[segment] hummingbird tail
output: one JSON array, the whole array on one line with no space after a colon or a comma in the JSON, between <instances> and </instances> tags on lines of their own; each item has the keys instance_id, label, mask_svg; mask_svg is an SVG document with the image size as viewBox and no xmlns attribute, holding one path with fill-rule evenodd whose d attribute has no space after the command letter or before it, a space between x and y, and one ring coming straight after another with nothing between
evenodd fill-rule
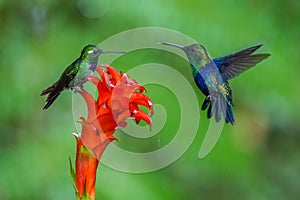
<instances>
[{"instance_id":1,"label":"hummingbird tail","mask_svg":"<svg viewBox=\"0 0 300 200\"><path fill-rule=\"evenodd\" d=\"M230 123L233 125L235 121L234 116L232 109L232 105L230 101L228 101L221 93L217 93L219 94L215 96L208 95L210 96L207 96L202 105L201 109L205 111L208 106L207 117L209 120L214 114L216 122L218 122L221 120L221 116L223 116L225 120L226 123Z\"/></svg>"},{"instance_id":2,"label":"hummingbird tail","mask_svg":"<svg viewBox=\"0 0 300 200\"><path fill-rule=\"evenodd\" d=\"M231 123L233 125L235 121L234 115L232 109L231 105L227 104L226 114L225 121L227 123Z\"/></svg>"},{"instance_id":3,"label":"hummingbird tail","mask_svg":"<svg viewBox=\"0 0 300 200\"><path fill-rule=\"evenodd\" d=\"M46 102L43 108L44 110L48 108L56 99L65 88L64 85L65 85L63 81L59 80L46 89L42 91L41 96L49 94L48 95L46 101Z\"/></svg>"},{"instance_id":4,"label":"hummingbird tail","mask_svg":"<svg viewBox=\"0 0 300 200\"><path fill-rule=\"evenodd\" d=\"M60 94L61 93L54 93L56 94L50 93L48 97L47 98L46 102L43 108L45 110L51 106L52 104Z\"/></svg>"},{"instance_id":5,"label":"hummingbird tail","mask_svg":"<svg viewBox=\"0 0 300 200\"><path fill-rule=\"evenodd\" d=\"M52 92L55 90L59 83L58 81L56 82L49 87L45 89L41 92L40 96L43 96Z\"/></svg>"}]
</instances>

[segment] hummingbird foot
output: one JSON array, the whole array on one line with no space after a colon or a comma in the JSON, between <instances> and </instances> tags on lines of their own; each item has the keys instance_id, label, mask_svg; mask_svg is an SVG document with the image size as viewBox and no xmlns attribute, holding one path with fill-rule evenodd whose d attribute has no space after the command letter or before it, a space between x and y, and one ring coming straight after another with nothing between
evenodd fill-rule
<instances>
[{"instance_id":1,"label":"hummingbird foot","mask_svg":"<svg viewBox=\"0 0 300 200\"><path fill-rule=\"evenodd\" d=\"M74 87L70 89L74 92L74 94L80 93L78 92L82 91L86 91L83 87L83 85L82 85L78 87Z\"/></svg>"}]
</instances>

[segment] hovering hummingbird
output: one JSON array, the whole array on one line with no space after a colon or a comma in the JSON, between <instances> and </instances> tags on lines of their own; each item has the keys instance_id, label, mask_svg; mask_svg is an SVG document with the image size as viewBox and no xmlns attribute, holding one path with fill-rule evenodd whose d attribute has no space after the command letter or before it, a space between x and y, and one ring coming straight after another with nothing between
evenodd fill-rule
<instances>
[{"instance_id":1,"label":"hovering hummingbird","mask_svg":"<svg viewBox=\"0 0 300 200\"><path fill-rule=\"evenodd\" d=\"M63 91L70 88L73 90L73 88L78 87L82 88L85 82L87 77L92 75L96 68L100 54L109 53L126 53L122 51L106 50L100 50L97 46L93 45L86 45L83 49L79 58L76 59L73 63L69 65L61 75L58 81L57 81L52 85L46 89L42 91L41 96L48 94L45 105L42 109L47 109L56 99L60 94Z\"/></svg>"},{"instance_id":2,"label":"hovering hummingbird","mask_svg":"<svg viewBox=\"0 0 300 200\"><path fill-rule=\"evenodd\" d=\"M254 46L226 56L213 59L209 56L204 46L200 44L194 44L187 46L183 46L166 42L162 42L161 44L172 46L182 49L186 54L190 63L194 80L202 92L206 97L202 105L201 109L205 111L208 106L207 117L211 118L215 112L215 118L217 122L219 122L222 114L226 123L230 123L233 125L235 121L234 115L232 109L233 104L232 97L232 91L229 85L228 81L248 69L270 56L270 54L262 53L264 54L252 54L263 45Z\"/></svg>"}]
</instances>

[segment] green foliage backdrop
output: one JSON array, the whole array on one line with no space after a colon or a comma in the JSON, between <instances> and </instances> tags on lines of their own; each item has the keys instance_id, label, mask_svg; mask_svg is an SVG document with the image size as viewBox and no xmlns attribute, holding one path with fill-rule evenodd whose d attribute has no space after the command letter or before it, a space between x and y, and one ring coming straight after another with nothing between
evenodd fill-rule
<instances>
[{"instance_id":1,"label":"green foliage backdrop","mask_svg":"<svg viewBox=\"0 0 300 200\"><path fill-rule=\"evenodd\" d=\"M203 1L196 0L186 1L164 0L145 1L131 0L124 1L108 0L90 0L86 1L56 0L51 1L41 0L30 1L0 0L0 92L0 199L75 199L69 172L68 156L75 156L75 141L71 133L76 131L72 115L71 92L65 92L49 110L43 111L44 98L39 97L41 90L57 79L66 66L77 57L83 46L90 43L97 44L114 34L133 28L154 26L177 30L204 44L213 57L224 55L263 42L262 52L272 52L271 57L251 70L231 81L237 122L235 126L226 126L216 146L208 156L201 160L197 156L209 121L205 119L205 112L201 112L201 119L197 136L188 151L178 160L168 167L155 172L144 174L126 174L101 165L98 170L97 185L97 199L115 200L120 199L217 199L295 199L299 198L300 162L299 156L300 148L300 78L299 36L300 32L300 2L293 0L285 0ZM170 53L151 49L132 52L112 63L119 70L126 71L140 64L153 62L166 64L172 66L186 77L196 91L200 104L204 98L193 82L187 63ZM149 85L149 94L154 102L164 102L172 124L167 124L160 137L161 141L166 143L174 136L180 112L176 98L167 89ZM133 142L139 151L144 143ZM129 150L135 150L130 145ZM127 146L124 142L120 146Z\"/></svg>"}]
</instances>

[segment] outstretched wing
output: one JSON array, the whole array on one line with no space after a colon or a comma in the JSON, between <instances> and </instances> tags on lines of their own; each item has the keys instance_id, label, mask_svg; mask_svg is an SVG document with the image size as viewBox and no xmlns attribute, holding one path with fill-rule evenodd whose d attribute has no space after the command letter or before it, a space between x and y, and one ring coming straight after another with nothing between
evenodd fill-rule
<instances>
[{"instance_id":1,"label":"outstretched wing","mask_svg":"<svg viewBox=\"0 0 300 200\"><path fill-rule=\"evenodd\" d=\"M262 46L262 44L256 46L254 46L226 56L213 59L221 74L224 81L227 81L243 72L244 71L254 66L258 63L267 58L271 55L269 54L253 54L254 52Z\"/></svg>"}]
</instances>

